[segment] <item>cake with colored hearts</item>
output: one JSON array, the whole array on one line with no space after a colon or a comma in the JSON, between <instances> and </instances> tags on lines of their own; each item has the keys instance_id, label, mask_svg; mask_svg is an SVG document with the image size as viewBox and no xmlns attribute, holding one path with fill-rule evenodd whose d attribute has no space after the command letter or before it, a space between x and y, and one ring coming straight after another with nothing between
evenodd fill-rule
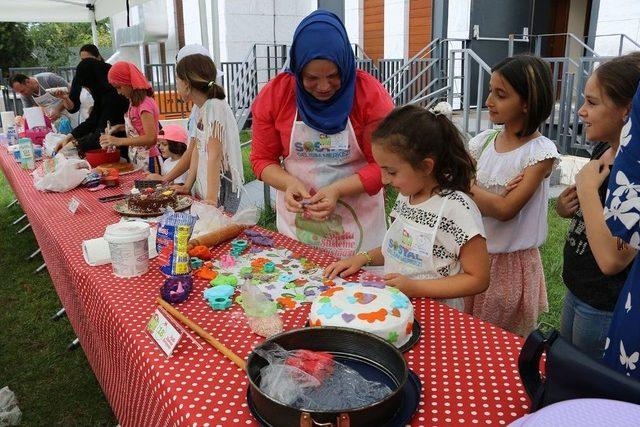
<instances>
[{"instance_id":1,"label":"cake with colored hearts","mask_svg":"<svg viewBox=\"0 0 640 427\"><path fill-rule=\"evenodd\" d=\"M412 334L414 318L413 306L409 299L398 289L374 282L366 283L345 282L326 288L314 301L311 307L309 318L309 326L333 326L353 328L374 334L399 347L408 342Z\"/></svg>"}]
</instances>

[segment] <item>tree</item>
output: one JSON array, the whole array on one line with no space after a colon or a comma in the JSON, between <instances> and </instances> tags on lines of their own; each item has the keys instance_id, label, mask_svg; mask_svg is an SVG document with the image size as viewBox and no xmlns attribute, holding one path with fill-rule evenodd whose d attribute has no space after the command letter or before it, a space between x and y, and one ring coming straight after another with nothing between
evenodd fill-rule
<instances>
[{"instance_id":1,"label":"tree","mask_svg":"<svg viewBox=\"0 0 640 427\"><path fill-rule=\"evenodd\" d=\"M33 42L28 33L28 29L27 25L23 23L5 22L0 22L0 66L5 76L8 76L8 67L26 67L35 65L35 60L32 53L33 49Z\"/></svg>"},{"instance_id":2,"label":"tree","mask_svg":"<svg viewBox=\"0 0 640 427\"><path fill-rule=\"evenodd\" d=\"M81 46L88 43L92 43L91 25L88 23L36 23L29 26L29 36L33 43L34 49L34 54L38 66L49 67L47 68L73 65L77 60L77 54L76 50ZM108 19L98 23L98 35L100 47L107 47L111 46L111 38L109 34L109 30Z\"/></svg>"}]
</instances>

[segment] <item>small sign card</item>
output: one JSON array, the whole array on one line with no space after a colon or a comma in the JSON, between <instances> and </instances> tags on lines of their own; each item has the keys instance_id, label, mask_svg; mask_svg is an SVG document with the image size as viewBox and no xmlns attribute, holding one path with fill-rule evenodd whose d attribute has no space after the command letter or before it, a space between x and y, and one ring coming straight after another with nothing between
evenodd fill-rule
<instances>
[{"instance_id":1,"label":"small sign card","mask_svg":"<svg viewBox=\"0 0 640 427\"><path fill-rule=\"evenodd\" d=\"M182 333L176 329L164 313L160 309L156 309L152 315L147 325L147 331L164 352L167 356L171 356L174 350L182 337Z\"/></svg>"},{"instance_id":2,"label":"small sign card","mask_svg":"<svg viewBox=\"0 0 640 427\"><path fill-rule=\"evenodd\" d=\"M78 209L80 205L80 201L74 197L73 196L69 202L68 209L72 214L75 214Z\"/></svg>"}]
</instances>

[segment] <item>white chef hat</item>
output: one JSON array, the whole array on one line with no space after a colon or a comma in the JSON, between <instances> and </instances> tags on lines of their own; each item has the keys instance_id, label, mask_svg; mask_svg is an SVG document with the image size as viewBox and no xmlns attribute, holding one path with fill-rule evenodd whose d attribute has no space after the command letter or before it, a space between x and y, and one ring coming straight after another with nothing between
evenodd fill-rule
<instances>
[{"instance_id":1,"label":"white chef hat","mask_svg":"<svg viewBox=\"0 0 640 427\"><path fill-rule=\"evenodd\" d=\"M176 56L176 64L183 58L187 56L198 54L204 55L209 57L213 59L207 48L201 45L195 44L191 44L185 46L180 49Z\"/></svg>"}]
</instances>

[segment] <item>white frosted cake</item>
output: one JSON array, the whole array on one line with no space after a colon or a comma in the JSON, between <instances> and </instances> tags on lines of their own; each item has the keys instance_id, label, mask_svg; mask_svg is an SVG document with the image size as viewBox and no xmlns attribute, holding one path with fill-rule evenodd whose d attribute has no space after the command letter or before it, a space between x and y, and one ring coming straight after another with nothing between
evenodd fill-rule
<instances>
[{"instance_id":1,"label":"white frosted cake","mask_svg":"<svg viewBox=\"0 0 640 427\"><path fill-rule=\"evenodd\" d=\"M320 294L312 304L309 317L309 326L335 326L352 328L362 330L376 335L399 347L405 344L411 337L414 319L413 307L409 299L398 289L378 283L369 283L363 284L352 282L346 282L331 287Z\"/></svg>"}]
</instances>

